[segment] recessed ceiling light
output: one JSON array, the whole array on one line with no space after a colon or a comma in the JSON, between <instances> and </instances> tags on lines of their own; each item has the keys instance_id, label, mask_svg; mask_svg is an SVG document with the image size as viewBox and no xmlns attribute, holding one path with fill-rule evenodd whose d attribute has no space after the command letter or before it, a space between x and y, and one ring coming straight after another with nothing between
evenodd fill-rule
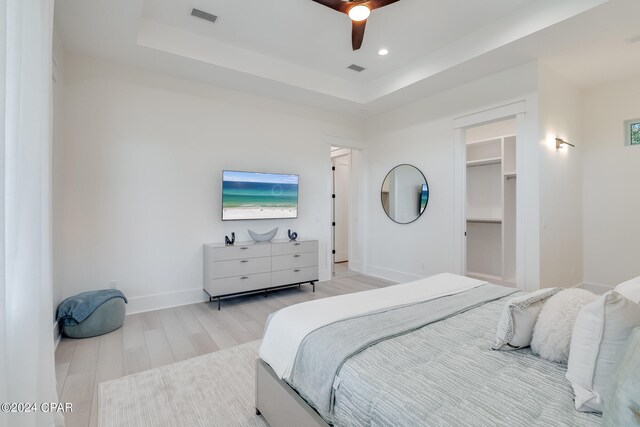
<instances>
[{"instance_id":1,"label":"recessed ceiling light","mask_svg":"<svg viewBox=\"0 0 640 427\"><path fill-rule=\"evenodd\" d=\"M384 49L384 48L380 50L379 50L378 54L381 56L384 56L388 54L389 53L388 49Z\"/></svg>"}]
</instances>

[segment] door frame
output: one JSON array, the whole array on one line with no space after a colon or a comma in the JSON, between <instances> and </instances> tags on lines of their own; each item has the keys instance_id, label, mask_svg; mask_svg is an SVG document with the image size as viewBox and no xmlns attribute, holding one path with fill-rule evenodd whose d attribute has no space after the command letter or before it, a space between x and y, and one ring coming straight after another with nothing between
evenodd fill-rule
<instances>
[{"instance_id":1,"label":"door frame","mask_svg":"<svg viewBox=\"0 0 640 427\"><path fill-rule=\"evenodd\" d=\"M466 129L509 119L516 118L516 160L518 177L516 185L516 223L516 285L519 289L528 290L526 263L526 241L527 237L526 214L526 202L525 193L529 177L526 152L527 118L526 103L523 99L512 103L477 112L454 119L455 196L454 211L455 215L454 248L454 260L458 260L455 267L457 274L466 275L466 189L467 172L466 163Z\"/></svg>"},{"instance_id":2,"label":"door frame","mask_svg":"<svg viewBox=\"0 0 640 427\"><path fill-rule=\"evenodd\" d=\"M339 157L350 156L349 162L348 173L349 203L349 210L347 216L348 227L347 236L347 263L350 260L352 251L352 216L353 218L352 209L353 187L352 178L353 180L352 173L353 149L334 145L333 147L338 147L339 149L334 151L344 151L344 153L333 156L333 151L330 153L332 166L332 195L335 195L335 170L333 164L333 159ZM331 234L331 253L332 273L336 262L335 259L335 224L335 205L336 199L332 197Z\"/></svg>"}]
</instances>

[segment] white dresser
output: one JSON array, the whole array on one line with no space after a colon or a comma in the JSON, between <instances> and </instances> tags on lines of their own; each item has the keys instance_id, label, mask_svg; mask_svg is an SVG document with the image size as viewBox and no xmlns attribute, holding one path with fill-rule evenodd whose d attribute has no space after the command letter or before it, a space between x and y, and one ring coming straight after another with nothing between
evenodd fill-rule
<instances>
[{"instance_id":1,"label":"white dresser","mask_svg":"<svg viewBox=\"0 0 640 427\"><path fill-rule=\"evenodd\" d=\"M298 285L305 283L311 284L315 293L315 284L318 280L318 241L305 239L294 241L284 239L267 242L242 242L229 246L222 244L205 244L204 248L203 269L204 267L203 284L204 291L210 296L210 301L217 298L219 310L221 297L264 291L266 296L269 289Z\"/></svg>"}]
</instances>

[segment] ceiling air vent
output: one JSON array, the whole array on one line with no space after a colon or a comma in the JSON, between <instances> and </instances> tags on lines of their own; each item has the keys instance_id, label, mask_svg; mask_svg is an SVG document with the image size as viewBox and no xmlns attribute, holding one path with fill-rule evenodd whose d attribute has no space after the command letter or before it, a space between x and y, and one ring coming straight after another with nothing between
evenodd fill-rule
<instances>
[{"instance_id":1,"label":"ceiling air vent","mask_svg":"<svg viewBox=\"0 0 640 427\"><path fill-rule=\"evenodd\" d=\"M192 16L205 20L212 22L210 23L215 23L218 18L217 16L197 9L193 8L191 14Z\"/></svg>"},{"instance_id":2,"label":"ceiling air vent","mask_svg":"<svg viewBox=\"0 0 640 427\"><path fill-rule=\"evenodd\" d=\"M348 67L347 68L357 72L361 72L365 70L365 68L357 65L355 64L353 64Z\"/></svg>"}]
</instances>

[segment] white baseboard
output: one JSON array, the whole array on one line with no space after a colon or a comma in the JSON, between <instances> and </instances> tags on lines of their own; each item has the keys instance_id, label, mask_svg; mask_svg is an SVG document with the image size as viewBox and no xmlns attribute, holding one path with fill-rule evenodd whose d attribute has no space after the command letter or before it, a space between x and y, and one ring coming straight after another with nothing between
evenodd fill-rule
<instances>
[{"instance_id":1,"label":"white baseboard","mask_svg":"<svg viewBox=\"0 0 640 427\"><path fill-rule=\"evenodd\" d=\"M127 297L128 301L127 308L127 314L133 314L145 312L191 304L208 301L206 294L201 288L184 290L152 295L135 297Z\"/></svg>"},{"instance_id":2,"label":"white baseboard","mask_svg":"<svg viewBox=\"0 0 640 427\"><path fill-rule=\"evenodd\" d=\"M585 282L586 283L582 283L579 287L590 291L599 295L603 294L609 291L614 289L614 286L605 285Z\"/></svg>"},{"instance_id":3,"label":"white baseboard","mask_svg":"<svg viewBox=\"0 0 640 427\"><path fill-rule=\"evenodd\" d=\"M349 270L351 270L357 272L361 272L360 268L360 264L359 261L355 261L349 260Z\"/></svg>"},{"instance_id":4,"label":"white baseboard","mask_svg":"<svg viewBox=\"0 0 640 427\"><path fill-rule=\"evenodd\" d=\"M365 269L365 274L399 283L404 283L421 279L427 277L404 272L391 269L383 268L383 267L368 265Z\"/></svg>"},{"instance_id":5,"label":"white baseboard","mask_svg":"<svg viewBox=\"0 0 640 427\"><path fill-rule=\"evenodd\" d=\"M332 273L330 270L324 269L323 270L319 270L319 274L318 272L319 277L319 281L327 281L332 279Z\"/></svg>"}]
</instances>

